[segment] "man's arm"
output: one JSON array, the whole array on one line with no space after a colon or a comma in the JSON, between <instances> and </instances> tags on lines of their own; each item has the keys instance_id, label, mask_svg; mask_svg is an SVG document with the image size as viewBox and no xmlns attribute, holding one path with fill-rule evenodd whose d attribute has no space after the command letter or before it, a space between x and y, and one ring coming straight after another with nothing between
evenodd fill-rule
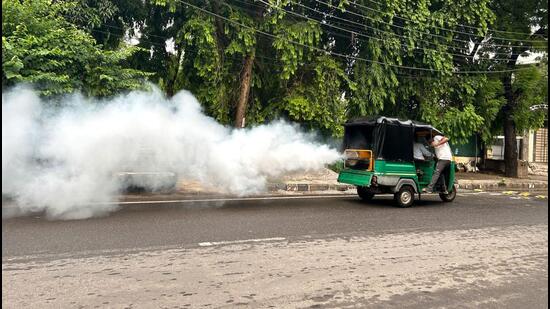
<instances>
[{"instance_id":1,"label":"man's arm","mask_svg":"<svg viewBox=\"0 0 550 309\"><path fill-rule=\"evenodd\" d=\"M433 148L434 147L438 147L443 144L447 142L448 142L448 138L443 136L439 136L442 138L436 138L438 137L437 135L432 143Z\"/></svg>"},{"instance_id":2,"label":"man's arm","mask_svg":"<svg viewBox=\"0 0 550 309\"><path fill-rule=\"evenodd\" d=\"M422 155L426 158L432 158L433 156L433 155L426 147L422 146L421 148L420 146L420 149L422 153Z\"/></svg>"},{"instance_id":3,"label":"man's arm","mask_svg":"<svg viewBox=\"0 0 550 309\"><path fill-rule=\"evenodd\" d=\"M437 143L437 147L438 146L442 145L448 142L448 138L443 136L441 140Z\"/></svg>"}]
</instances>

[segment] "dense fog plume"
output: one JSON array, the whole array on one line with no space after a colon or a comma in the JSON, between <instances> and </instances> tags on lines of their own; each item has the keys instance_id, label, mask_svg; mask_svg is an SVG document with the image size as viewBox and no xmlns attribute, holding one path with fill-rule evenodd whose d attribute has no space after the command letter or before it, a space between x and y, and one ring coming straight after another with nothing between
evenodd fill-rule
<instances>
[{"instance_id":1,"label":"dense fog plume","mask_svg":"<svg viewBox=\"0 0 550 309\"><path fill-rule=\"evenodd\" d=\"M148 92L133 92L105 101L93 101L78 95L68 96L56 104L43 102L32 89L18 87L2 95L2 198L12 199L21 212L44 211L50 218L79 219L107 213L115 209L115 204L100 204L113 200L121 187L120 172L160 172L175 173L179 179L198 181L230 193L242 195L261 192L265 187L267 178L302 170L316 170L338 159L340 154L333 148L315 142L313 136L299 131L297 126L281 121L242 130L237 130L221 125L203 113L197 99L184 90L168 100L158 89ZM139 184L152 189L163 187L163 177L153 177Z\"/></svg>"}]
</instances>

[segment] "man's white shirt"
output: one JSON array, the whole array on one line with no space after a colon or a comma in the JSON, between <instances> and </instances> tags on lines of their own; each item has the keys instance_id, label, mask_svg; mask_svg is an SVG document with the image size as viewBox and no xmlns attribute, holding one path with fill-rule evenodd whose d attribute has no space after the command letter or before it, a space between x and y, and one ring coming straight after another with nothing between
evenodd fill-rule
<instances>
[{"instance_id":1,"label":"man's white shirt","mask_svg":"<svg viewBox=\"0 0 550 309\"><path fill-rule=\"evenodd\" d=\"M452 159L452 152L448 142L445 143L437 147L434 147L436 156L439 160L447 160L451 161ZM439 142L443 139L443 136L439 135L434 136L434 141Z\"/></svg>"}]
</instances>

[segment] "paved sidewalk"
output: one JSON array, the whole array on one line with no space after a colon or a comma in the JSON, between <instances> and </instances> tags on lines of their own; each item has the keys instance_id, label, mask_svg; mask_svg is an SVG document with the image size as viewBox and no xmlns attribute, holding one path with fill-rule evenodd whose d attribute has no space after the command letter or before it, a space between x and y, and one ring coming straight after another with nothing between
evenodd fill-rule
<instances>
[{"instance_id":1,"label":"paved sidewalk","mask_svg":"<svg viewBox=\"0 0 550 309\"><path fill-rule=\"evenodd\" d=\"M502 189L541 189L548 190L548 177L541 175L531 175L527 178L509 178L501 175L489 173L457 173L457 181L460 188L469 189L497 190Z\"/></svg>"},{"instance_id":2,"label":"paved sidewalk","mask_svg":"<svg viewBox=\"0 0 550 309\"><path fill-rule=\"evenodd\" d=\"M355 186L339 183L337 181L338 174L328 169L315 172L297 173L276 179L270 179L267 185L267 194L321 193L325 194L344 193L355 193ZM507 178L497 174L485 173L479 172L475 173L457 172L456 176L458 185L462 189L473 190L477 189L486 190L548 190L548 180L547 176L537 175L531 175L527 178L520 179L516 178ZM178 193L183 194L204 195L220 193L218 188L206 187L196 182L189 182L181 181L178 186Z\"/></svg>"},{"instance_id":3,"label":"paved sidewalk","mask_svg":"<svg viewBox=\"0 0 550 309\"><path fill-rule=\"evenodd\" d=\"M516 178L508 178L498 174L484 173L479 172L475 173L457 172L456 176L459 187L463 189L502 190L547 190L548 186L548 180L547 176L537 175L529 175L529 177L520 179ZM337 183L337 178L338 174L328 170L319 173L325 181L320 181L313 176L308 179L300 180L307 177L286 177L287 181L270 183L268 187L268 191L292 191L297 192L320 191L343 191L354 190L355 186Z\"/></svg>"}]
</instances>

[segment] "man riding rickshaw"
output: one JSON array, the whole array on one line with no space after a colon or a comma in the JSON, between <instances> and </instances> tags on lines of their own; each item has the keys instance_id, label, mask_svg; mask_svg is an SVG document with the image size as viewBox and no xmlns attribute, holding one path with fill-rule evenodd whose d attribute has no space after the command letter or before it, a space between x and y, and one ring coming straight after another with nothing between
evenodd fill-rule
<instances>
[{"instance_id":1,"label":"man riding rickshaw","mask_svg":"<svg viewBox=\"0 0 550 309\"><path fill-rule=\"evenodd\" d=\"M339 173L338 182L356 185L358 194L364 201L369 201L377 194L394 194L394 200L402 207L409 207L414 203L415 193L420 199L422 192L437 193L444 202L451 202L456 198L457 187L455 183L455 163L450 152L446 137L438 130L431 125L411 120L401 120L396 118L378 117L352 120L344 125L344 169ZM425 144L429 141L435 149L435 156L427 149Z\"/></svg>"}]
</instances>

